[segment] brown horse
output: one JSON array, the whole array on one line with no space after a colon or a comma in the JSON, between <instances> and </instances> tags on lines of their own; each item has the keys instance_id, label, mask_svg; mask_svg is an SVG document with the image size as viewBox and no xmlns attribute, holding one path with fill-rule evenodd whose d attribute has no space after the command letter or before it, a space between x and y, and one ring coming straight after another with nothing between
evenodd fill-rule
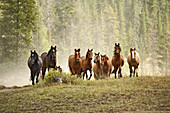
<instances>
[{"instance_id":1,"label":"brown horse","mask_svg":"<svg viewBox=\"0 0 170 113\"><path fill-rule=\"evenodd\" d=\"M109 60L108 56L104 55L101 55L101 64L102 74L103 78L110 77L111 71L112 71L112 67L110 59Z\"/></svg>"},{"instance_id":2,"label":"brown horse","mask_svg":"<svg viewBox=\"0 0 170 113\"><path fill-rule=\"evenodd\" d=\"M119 42L117 45L115 42L115 47L113 48L115 48L114 52L114 56L112 58L112 64L114 68L113 72L111 73L115 73L115 80L116 78L116 73L119 67L118 75L119 73L119 77L122 77L121 69L124 64L124 60L122 55L120 55L121 50Z\"/></svg>"},{"instance_id":3,"label":"brown horse","mask_svg":"<svg viewBox=\"0 0 170 113\"><path fill-rule=\"evenodd\" d=\"M93 68L94 76L95 79L99 79L99 78L102 74L101 66L100 59L100 55L99 57L100 53L96 54L98 53L95 53L94 60Z\"/></svg>"},{"instance_id":4,"label":"brown horse","mask_svg":"<svg viewBox=\"0 0 170 113\"><path fill-rule=\"evenodd\" d=\"M134 74L135 77L135 71L136 71L136 77L138 77L138 69L137 71L139 64L139 55L134 47L134 49L132 49L131 47L130 52L127 58L127 61L129 65L130 73L130 78L132 76L132 72L133 72ZM134 68L134 72L133 71L132 68L133 66Z\"/></svg>"},{"instance_id":5,"label":"brown horse","mask_svg":"<svg viewBox=\"0 0 170 113\"><path fill-rule=\"evenodd\" d=\"M55 47L51 46L51 49L47 52L49 53L46 52L42 53L41 56L43 62L42 73L42 79L44 79L45 71L46 73L46 69L47 67L49 71L50 68L55 68L56 64L56 53L57 49L56 51L56 45Z\"/></svg>"},{"instance_id":6,"label":"brown horse","mask_svg":"<svg viewBox=\"0 0 170 113\"><path fill-rule=\"evenodd\" d=\"M71 72L73 76L74 75L76 74L80 76L81 74L81 62L80 53L80 49L75 49L75 54L74 55L70 55L68 60L68 64Z\"/></svg>"},{"instance_id":7,"label":"brown horse","mask_svg":"<svg viewBox=\"0 0 170 113\"><path fill-rule=\"evenodd\" d=\"M84 55L81 59L82 59L82 69L84 70L83 75L83 80L85 75L86 75L86 80L88 78L87 71L88 69L90 71L90 75L89 80L91 79L92 75L92 63L93 51L92 53L93 49L89 50L89 48L86 54L86 58Z\"/></svg>"}]
</instances>

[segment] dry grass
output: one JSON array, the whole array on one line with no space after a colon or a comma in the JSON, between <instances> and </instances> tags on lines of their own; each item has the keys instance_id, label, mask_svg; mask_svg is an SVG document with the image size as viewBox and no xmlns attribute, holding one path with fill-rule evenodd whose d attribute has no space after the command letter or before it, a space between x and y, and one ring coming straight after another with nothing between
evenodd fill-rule
<instances>
[{"instance_id":1,"label":"dry grass","mask_svg":"<svg viewBox=\"0 0 170 113\"><path fill-rule=\"evenodd\" d=\"M145 77L131 78L127 77L120 79L112 79L93 81L82 81L82 84L72 85L64 84L60 84L54 83L47 86L40 85L32 87L26 87L14 89L5 90L0 92L0 112L83 112L138 112L136 111L144 112L148 111L153 112L159 112L161 111L166 112L170 112L170 76L163 77Z\"/></svg>"}]
</instances>

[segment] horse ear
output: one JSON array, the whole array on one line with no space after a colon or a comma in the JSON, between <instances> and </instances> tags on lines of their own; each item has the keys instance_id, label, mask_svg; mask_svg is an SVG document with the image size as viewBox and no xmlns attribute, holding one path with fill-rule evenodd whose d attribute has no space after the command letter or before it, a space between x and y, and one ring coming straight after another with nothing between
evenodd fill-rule
<instances>
[{"instance_id":1,"label":"horse ear","mask_svg":"<svg viewBox=\"0 0 170 113\"><path fill-rule=\"evenodd\" d=\"M34 52L35 53L36 53L35 49Z\"/></svg>"},{"instance_id":2,"label":"horse ear","mask_svg":"<svg viewBox=\"0 0 170 113\"><path fill-rule=\"evenodd\" d=\"M76 49L75 50L76 52Z\"/></svg>"},{"instance_id":3,"label":"horse ear","mask_svg":"<svg viewBox=\"0 0 170 113\"><path fill-rule=\"evenodd\" d=\"M100 55L100 52L98 52L98 55Z\"/></svg>"},{"instance_id":4,"label":"horse ear","mask_svg":"<svg viewBox=\"0 0 170 113\"><path fill-rule=\"evenodd\" d=\"M52 45L51 48L52 49L53 49Z\"/></svg>"},{"instance_id":5,"label":"horse ear","mask_svg":"<svg viewBox=\"0 0 170 113\"><path fill-rule=\"evenodd\" d=\"M31 55L33 53L31 49L30 53L31 51Z\"/></svg>"},{"instance_id":6,"label":"horse ear","mask_svg":"<svg viewBox=\"0 0 170 113\"><path fill-rule=\"evenodd\" d=\"M56 49L56 45L54 48Z\"/></svg>"},{"instance_id":7,"label":"horse ear","mask_svg":"<svg viewBox=\"0 0 170 113\"><path fill-rule=\"evenodd\" d=\"M130 48L130 53L132 50L132 48Z\"/></svg>"},{"instance_id":8,"label":"horse ear","mask_svg":"<svg viewBox=\"0 0 170 113\"><path fill-rule=\"evenodd\" d=\"M136 48L133 49L136 50Z\"/></svg>"},{"instance_id":9,"label":"horse ear","mask_svg":"<svg viewBox=\"0 0 170 113\"><path fill-rule=\"evenodd\" d=\"M117 46L117 43L115 43L115 46Z\"/></svg>"},{"instance_id":10,"label":"horse ear","mask_svg":"<svg viewBox=\"0 0 170 113\"><path fill-rule=\"evenodd\" d=\"M88 51L89 53L89 48Z\"/></svg>"},{"instance_id":11,"label":"horse ear","mask_svg":"<svg viewBox=\"0 0 170 113\"><path fill-rule=\"evenodd\" d=\"M120 45L118 42L118 47Z\"/></svg>"},{"instance_id":12,"label":"horse ear","mask_svg":"<svg viewBox=\"0 0 170 113\"><path fill-rule=\"evenodd\" d=\"M77 50L80 51L80 48Z\"/></svg>"},{"instance_id":13,"label":"horse ear","mask_svg":"<svg viewBox=\"0 0 170 113\"><path fill-rule=\"evenodd\" d=\"M93 51L93 49L90 50Z\"/></svg>"}]
</instances>

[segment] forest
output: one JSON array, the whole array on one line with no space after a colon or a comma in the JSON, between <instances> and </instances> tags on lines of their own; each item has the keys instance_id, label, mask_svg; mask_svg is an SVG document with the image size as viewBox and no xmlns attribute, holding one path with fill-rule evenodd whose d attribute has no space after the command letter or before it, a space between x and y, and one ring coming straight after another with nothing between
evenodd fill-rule
<instances>
[{"instance_id":1,"label":"forest","mask_svg":"<svg viewBox=\"0 0 170 113\"><path fill-rule=\"evenodd\" d=\"M59 65L66 70L68 70L68 56L74 53L75 48L81 48L81 56L85 56L87 50L93 48L94 52L108 55L111 60L115 43L120 43L121 49L121 53L125 60L125 65L122 69L123 74L129 76L129 68L126 59L131 47L132 48L136 48L140 56L139 75L143 76L146 75L166 75L170 74L170 4L170 0L0 0L0 63L1 77L4 76L8 72L15 70L28 69L27 62L31 50L36 50L40 56L44 52L49 50L52 44L57 46L57 65ZM29 79L29 72L27 75Z\"/></svg>"}]
</instances>

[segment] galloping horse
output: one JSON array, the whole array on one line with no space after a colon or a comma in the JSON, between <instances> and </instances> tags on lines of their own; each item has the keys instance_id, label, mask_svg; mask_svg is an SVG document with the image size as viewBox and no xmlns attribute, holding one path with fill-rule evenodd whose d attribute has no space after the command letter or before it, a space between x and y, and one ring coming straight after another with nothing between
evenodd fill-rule
<instances>
[{"instance_id":1,"label":"galloping horse","mask_svg":"<svg viewBox=\"0 0 170 113\"><path fill-rule=\"evenodd\" d=\"M49 71L50 68L55 68L56 64L56 53L57 49L56 51L56 45L55 47L51 46L51 49L47 52L49 53L46 52L42 53L41 56L43 62L42 73L42 79L44 79L45 71L46 73L46 69L47 67Z\"/></svg>"},{"instance_id":2,"label":"galloping horse","mask_svg":"<svg viewBox=\"0 0 170 113\"><path fill-rule=\"evenodd\" d=\"M136 77L138 77L138 69L137 71L139 64L139 55L134 47L134 49L132 49L131 47L130 52L127 58L127 61L129 65L130 73L130 78L132 75L132 71L133 73L132 67L134 67L134 75L132 76L135 76L135 70L136 72Z\"/></svg>"},{"instance_id":3,"label":"galloping horse","mask_svg":"<svg viewBox=\"0 0 170 113\"><path fill-rule=\"evenodd\" d=\"M89 50L89 48L86 54L86 58L84 55L81 59L82 59L82 67L84 71L83 74L83 80L86 73L86 80L88 78L87 71L88 69L90 71L90 75L89 80L91 79L92 75L92 63L93 51L92 53L93 49Z\"/></svg>"},{"instance_id":4,"label":"galloping horse","mask_svg":"<svg viewBox=\"0 0 170 113\"><path fill-rule=\"evenodd\" d=\"M81 64L80 53L80 49L75 49L75 54L74 55L70 55L68 60L68 64L71 72L73 76L74 75L76 74L80 76L81 74Z\"/></svg>"},{"instance_id":5,"label":"galloping horse","mask_svg":"<svg viewBox=\"0 0 170 113\"><path fill-rule=\"evenodd\" d=\"M99 78L102 74L101 66L100 59L100 55L99 57L100 53L96 54L98 53L95 53L94 60L93 68L94 76L95 79L99 79Z\"/></svg>"},{"instance_id":6,"label":"galloping horse","mask_svg":"<svg viewBox=\"0 0 170 113\"><path fill-rule=\"evenodd\" d=\"M122 55L120 55L121 50L119 42L118 44L116 43L115 42L115 47L113 48L115 48L114 52L114 56L112 58L112 64L114 68L115 69L111 72L114 73L115 73L115 80L116 78L116 73L119 67L118 75L119 73L119 77L122 77L121 68L124 64L124 60Z\"/></svg>"},{"instance_id":7,"label":"galloping horse","mask_svg":"<svg viewBox=\"0 0 170 113\"><path fill-rule=\"evenodd\" d=\"M38 83L38 79L40 71L41 68L43 64L42 65L42 60L38 55L34 49L34 51L33 53L31 49L31 54L28 60L28 67L29 67L31 71L31 75L32 85L34 85L34 80L35 76L37 76L36 79L36 83Z\"/></svg>"},{"instance_id":8,"label":"galloping horse","mask_svg":"<svg viewBox=\"0 0 170 113\"><path fill-rule=\"evenodd\" d=\"M107 77L111 77L110 76L112 69L112 65L110 59L109 60L108 56L104 55L101 55L101 64L102 74L103 78Z\"/></svg>"}]
</instances>

